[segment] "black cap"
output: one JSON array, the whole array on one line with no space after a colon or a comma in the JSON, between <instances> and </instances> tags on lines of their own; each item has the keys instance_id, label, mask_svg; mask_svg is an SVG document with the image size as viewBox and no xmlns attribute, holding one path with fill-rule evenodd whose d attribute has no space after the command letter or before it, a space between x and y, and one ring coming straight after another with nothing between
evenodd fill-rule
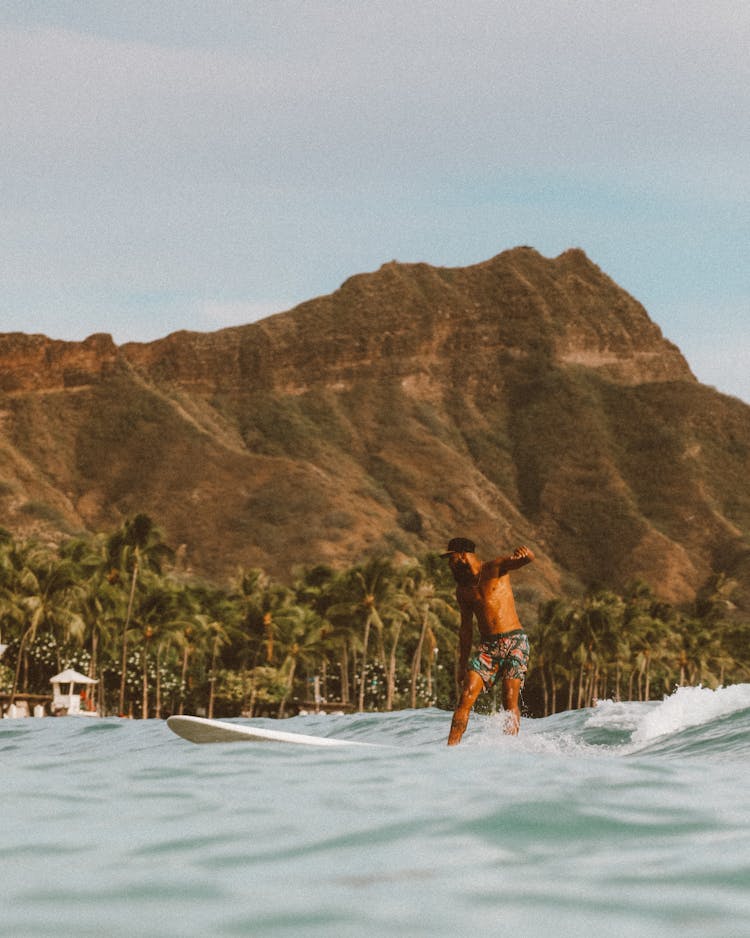
<instances>
[{"instance_id":1,"label":"black cap","mask_svg":"<svg viewBox=\"0 0 750 938\"><path fill-rule=\"evenodd\" d=\"M448 543L446 553L441 554L441 556L446 557L453 553L460 553L464 552L469 553L474 553L476 546L474 542L466 538L459 537L451 539Z\"/></svg>"}]
</instances>

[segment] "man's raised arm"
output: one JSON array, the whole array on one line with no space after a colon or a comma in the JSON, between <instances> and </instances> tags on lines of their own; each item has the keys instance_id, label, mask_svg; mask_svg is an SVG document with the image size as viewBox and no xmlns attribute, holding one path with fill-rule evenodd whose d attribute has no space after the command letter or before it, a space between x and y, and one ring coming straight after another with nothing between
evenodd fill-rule
<instances>
[{"instance_id":1,"label":"man's raised arm","mask_svg":"<svg viewBox=\"0 0 750 938\"><path fill-rule=\"evenodd\" d=\"M491 563L497 566L497 576L501 576L509 571L517 569L531 562L535 559L534 555L530 548L522 546L514 550L513 553L505 557L498 558Z\"/></svg>"}]
</instances>

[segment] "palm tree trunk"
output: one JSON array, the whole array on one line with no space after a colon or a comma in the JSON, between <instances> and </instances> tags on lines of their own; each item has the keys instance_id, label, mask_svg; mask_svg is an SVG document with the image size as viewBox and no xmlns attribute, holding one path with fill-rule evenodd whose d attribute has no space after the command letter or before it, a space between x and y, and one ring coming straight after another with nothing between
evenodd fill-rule
<instances>
[{"instance_id":1,"label":"palm tree trunk","mask_svg":"<svg viewBox=\"0 0 750 938\"><path fill-rule=\"evenodd\" d=\"M147 662L147 657L148 643L145 639L142 656L142 719L148 719L148 685Z\"/></svg>"},{"instance_id":2,"label":"palm tree trunk","mask_svg":"<svg viewBox=\"0 0 750 938\"><path fill-rule=\"evenodd\" d=\"M126 674L127 668L127 637L133 606L139 566L136 554L134 561L133 574L131 583L131 587L123 632L121 663L121 676L119 706L119 714L124 717L125 707Z\"/></svg>"},{"instance_id":3,"label":"palm tree trunk","mask_svg":"<svg viewBox=\"0 0 750 938\"><path fill-rule=\"evenodd\" d=\"M550 715L549 700L549 691L545 664L543 664L541 670L544 716L546 717Z\"/></svg>"},{"instance_id":4,"label":"palm tree trunk","mask_svg":"<svg viewBox=\"0 0 750 938\"><path fill-rule=\"evenodd\" d=\"M385 664L386 660L385 645L384 647L383 629L381 628L376 631L377 645L377 652L376 661Z\"/></svg>"},{"instance_id":5,"label":"palm tree trunk","mask_svg":"<svg viewBox=\"0 0 750 938\"><path fill-rule=\"evenodd\" d=\"M599 698L599 687L601 674L598 663L594 668L591 680L592 685L591 689L590 706L594 706Z\"/></svg>"},{"instance_id":6,"label":"palm tree trunk","mask_svg":"<svg viewBox=\"0 0 750 938\"><path fill-rule=\"evenodd\" d=\"M183 655L180 685L180 694L179 713L180 715L184 714L185 697L187 688L186 682L189 653L189 646L186 644L183 649Z\"/></svg>"},{"instance_id":7,"label":"palm tree trunk","mask_svg":"<svg viewBox=\"0 0 750 938\"><path fill-rule=\"evenodd\" d=\"M401 628L400 620L394 627L393 639L389 655L387 675L386 698L386 703L385 707L386 711L392 711L395 691L396 659L396 654L398 641Z\"/></svg>"},{"instance_id":8,"label":"palm tree trunk","mask_svg":"<svg viewBox=\"0 0 750 938\"><path fill-rule=\"evenodd\" d=\"M211 669L209 683L208 719L212 719L213 715L215 695L215 687L216 675L215 671L218 652L218 635L214 640L211 663Z\"/></svg>"},{"instance_id":9,"label":"palm tree trunk","mask_svg":"<svg viewBox=\"0 0 750 938\"><path fill-rule=\"evenodd\" d=\"M14 680L8 705L8 707L13 706L18 688L23 655L25 650L25 646L32 627L31 626L23 633L19 647L14 676Z\"/></svg>"},{"instance_id":10,"label":"palm tree trunk","mask_svg":"<svg viewBox=\"0 0 750 938\"><path fill-rule=\"evenodd\" d=\"M581 662L579 670L578 690L577 705L577 709L581 709L583 705L584 691L584 664L585 663Z\"/></svg>"},{"instance_id":11,"label":"palm tree trunk","mask_svg":"<svg viewBox=\"0 0 750 938\"><path fill-rule=\"evenodd\" d=\"M551 713L554 714L557 712L557 684L555 676L554 670L553 668L550 679L551 683Z\"/></svg>"},{"instance_id":12,"label":"palm tree trunk","mask_svg":"<svg viewBox=\"0 0 750 938\"><path fill-rule=\"evenodd\" d=\"M98 649L98 632L95 624L92 629L91 652L91 657L88 670L88 677L94 679L96 674ZM99 704L100 690L99 685L91 685L91 704L94 710L99 709Z\"/></svg>"},{"instance_id":13,"label":"palm tree trunk","mask_svg":"<svg viewBox=\"0 0 750 938\"><path fill-rule=\"evenodd\" d=\"M343 704L348 704L350 699L349 670L349 666L347 644L345 638L342 645L340 665L341 687L341 700Z\"/></svg>"},{"instance_id":14,"label":"palm tree trunk","mask_svg":"<svg viewBox=\"0 0 750 938\"><path fill-rule=\"evenodd\" d=\"M160 666L160 661L161 643L157 644L155 668L156 666L155 713L155 719L161 719L161 689Z\"/></svg>"},{"instance_id":15,"label":"palm tree trunk","mask_svg":"<svg viewBox=\"0 0 750 938\"><path fill-rule=\"evenodd\" d=\"M427 613L424 611L423 616L419 639L417 645L412 661L411 670L410 695L410 704L412 709L416 709L417 681L421 671L421 664L422 650L428 622Z\"/></svg>"},{"instance_id":16,"label":"palm tree trunk","mask_svg":"<svg viewBox=\"0 0 750 938\"><path fill-rule=\"evenodd\" d=\"M291 665L290 672L287 682L286 691L279 705L278 718L283 718L285 714L285 707L288 700L291 695L293 687L294 676L296 669L296 658L294 658Z\"/></svg>"},{"instance_id":17,"label":"palm tree trunk","mask_svg":"<svg viewBox=\"0 0 750 938\"><path fill-rule=\"evenodd\" d=\"M363 712L364 708L364 701L366 674L367 649L372 618L371 614L368 614L364 628L360 680L359 687L358 708L358 712Z\"/></svg>"},{"instance_id":18,"label":"palm tree trunk","mask_svg":"<svg viewBox=\"0 0 750 938\"><path fill-rule=\"evenodd\" d=\"M97 695L96 699L98 712L102 717L107 715L106 704L106 698L104 678L104 671L103 666L100 666L99 677L99 682L97 686Z\"/></svg>"}]
</instances>

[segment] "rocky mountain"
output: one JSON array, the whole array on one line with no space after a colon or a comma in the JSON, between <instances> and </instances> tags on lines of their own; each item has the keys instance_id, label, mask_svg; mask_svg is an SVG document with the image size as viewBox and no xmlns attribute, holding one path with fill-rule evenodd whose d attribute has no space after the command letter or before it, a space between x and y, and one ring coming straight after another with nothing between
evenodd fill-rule
<instances>
[{"instance_id":1,"label":"rocky mountain","mask_svg":"<svg viewBox=\"0 0 750 938\"><path fill-rule=\"evenodd\" d=\"M240 567L258 566L284 577L298 564L345 564L382 550L408 556L443 547L450 535L472 536L483 554L504 552L524 542L540 557L522 581L530 599L596 583L618 587L642 577L667 599L687 600L713 571L727 572L750 594L750 406L699 384L682 356L640 305L577 249L548 260L530 248L517 248L475 266L453 269L394 263L347 280L337 291L260 322L207 334L180 332L153 343L117 346L104 334L74 344L26 334L0 335L0 524L17 533L55 534L111 529L125 517L144 510L155 519L191 570L221 579Z\"/></svg>"}]
</instances>

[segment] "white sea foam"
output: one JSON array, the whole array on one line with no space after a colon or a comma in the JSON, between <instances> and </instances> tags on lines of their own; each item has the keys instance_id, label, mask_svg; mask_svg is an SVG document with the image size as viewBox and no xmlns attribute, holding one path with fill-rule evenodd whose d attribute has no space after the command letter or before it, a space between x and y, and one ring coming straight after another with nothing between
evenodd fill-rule
<instances>
[{"instance_id":1,"label":"white sea foam","mask_svg":"<svg viewBox=\"0 0 750 938\"><path fill-rule=\"evenodd\" d=\"M599 728L631 732L630 749L640 747L658 738L712 722L724 716L750 707L750 684L739 684L714 690L703 687L680 687L657 703L648 703L601 701L586 722L586 728Z\"/></svg>"},{"instance_id":2,"label":"white sea foam","mask_svg":"<svg viewBox=\"0 0 750 938\"><path fill-rule=\"evenodd\" d=\"M600 700L585 723L586 728L599 728L617 731L626 731L631 732L637 729L651 705L637 702L624 701Z\"/></svg>"},{"instance_id":3,"label":"white sea foam","mask_svg":"<svg viewBox=\"0 0 750 938\"><path fill-rule=\"evenodd\" d=\"M742 709L750 708L750 684L739 684L713 690L702 687L680 687L671 695L645 714L633 734L632 742L636 744L646 743L661 736L708 723Z\"/></svg>"}]
</instances>

